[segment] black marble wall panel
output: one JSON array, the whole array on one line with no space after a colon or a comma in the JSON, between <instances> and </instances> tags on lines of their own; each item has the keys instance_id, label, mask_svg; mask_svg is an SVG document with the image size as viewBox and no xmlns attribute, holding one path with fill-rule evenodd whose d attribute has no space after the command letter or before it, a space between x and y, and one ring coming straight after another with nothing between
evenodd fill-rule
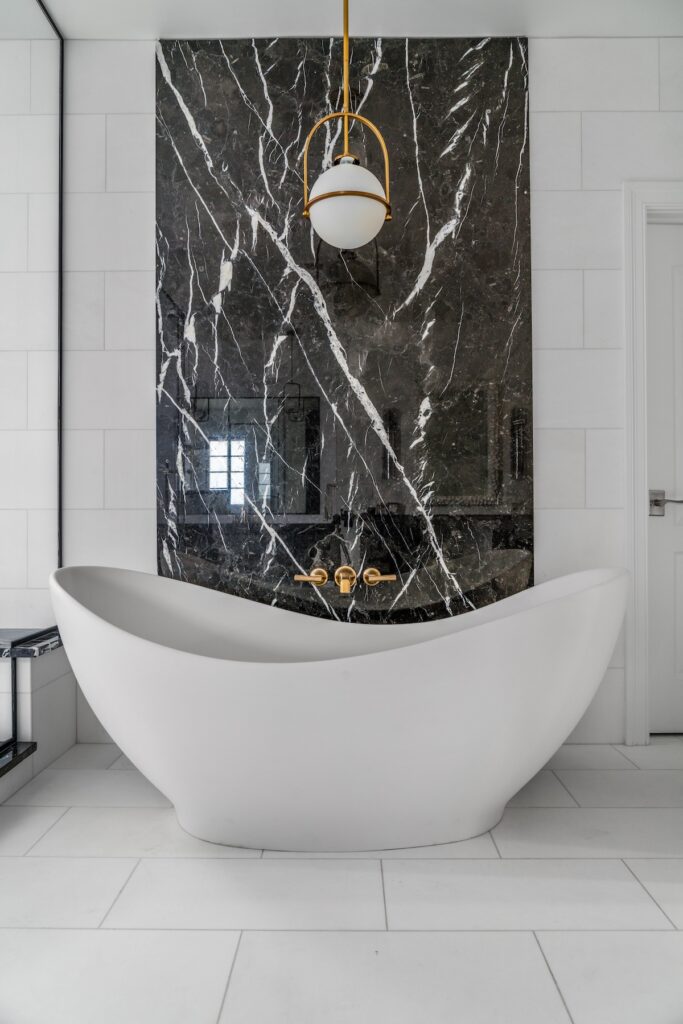
<instances>
[{"instance_id":1,"label":"black marble wall panel","mask_svg":"<svg viewBox=\"0 0 683 1024\"><path fill-rule=\"evenodd\" d=\"M302 145L315 120L341 106L341 41L325 39L162 42L157 51L158 562L161 573L311 614L376 622L412 621L461 613L526 587L532 581L532 450L527 75L525 39L352 40L352 106L380 126L390 150L393 216L373 244L344 253L320 243L302 216ZM397 582L340 596L332 582L320 591L292 579L318 563L331 570L343 563L397 573ZM312 181L340 148L340 123L320 131L312 147ZM351 127L352 150L381 178L381 155L361 125Z\"/></svg>"}]
</instances>

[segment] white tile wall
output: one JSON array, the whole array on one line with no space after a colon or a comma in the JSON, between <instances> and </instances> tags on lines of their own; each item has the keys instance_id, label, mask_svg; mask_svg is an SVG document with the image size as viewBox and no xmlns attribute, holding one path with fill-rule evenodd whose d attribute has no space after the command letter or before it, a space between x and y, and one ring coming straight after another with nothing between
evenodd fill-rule
<instances>
[{"instance_id":1,"label":"white tile wall","mask_svg":"<svg viewBox=\"0 0 683 1024\"><path fill-rule=\"evenodd\" d=\"M40 626L53 619L47 597L47 576L56 562L57 449L56 428L57 244L58 131L56 98L58 94L58 45L51 41L0 41L0 462L7 471L0 492L0 626Z\"/></svg>"},{"instance_id":2,"label":"white tile wall","mask_svg":"<svg viewBox=\"0 0 683 1024\"><path fill-rule=\"evenodd\" d=\"M530 107L532 111L657 110L659 106L658 40L654 39L614 38L564 38L560 39L531 39L529 47L530 88Z\"/></svg>"},{"instance_id":3,"label":"white tile wall","mask_svg":"<svg viewBox=\"0 0 683 1024\"><path fill-rule=\"evenodd\" d=\"M532 275L532 338L534 348L581 348L583 343L584 304L583 281L583 271L577 270L533 270Z\"/></svg>"},{"instance_id":4,"label":"white tile wall","mask_svg":"<svg viewBox=\"0 0 683 1024\"><path fill-rule=\"evenodd\" d=\"M680 178L683 174L683 113L665 113L661 112L639 113L583 113L582 118L582 154L583 184L585 188L617 189L625 179Z\"/></svg>"},{"instance_id":5,"label":"white tile wall","mask_svg":"<svg viewBox=\"0 0 683 1024\"><path fill-rule=\"evenodd\" d=\"M667 38L660 40L660 106L662 110L683 110L683 38Z\"/></svg>"},{"instance_id":6,"label":"white tile wall","mask_svg":"<svg viewBox=\"0 0 683 1024\"><path fill-rule=\"evenodd\" d=\"M577 112L538 112L530 114L530 136L533 140L533 145L530 151L530 180L532 189L577 189L581 187L581 114Z\"/></svg>"},{"instance_id":7,"label":"white tile wall","mask_svg":"<svg viewBox=\"0 0 683 1024\"><path fill-rule=\"evenodd\" d=\"M620 191L553 190L543 191L537 190L532 196L531 236L532 242L532 266L536 269L586 268L619 268L622 262L621 234L623 229L622 196Z\"/></svg>"},{"instance_id":8,"label":"white tile wall","mask_svg":"<svg viewBox=\"0 0 683 1024\"><path fill-rule=\"evenodd\" d=\"M0 45L0 113L17 114L26 114L30 112L31 79L30 70L30 40L1 40Z\"/></svg>"}]
</instances>

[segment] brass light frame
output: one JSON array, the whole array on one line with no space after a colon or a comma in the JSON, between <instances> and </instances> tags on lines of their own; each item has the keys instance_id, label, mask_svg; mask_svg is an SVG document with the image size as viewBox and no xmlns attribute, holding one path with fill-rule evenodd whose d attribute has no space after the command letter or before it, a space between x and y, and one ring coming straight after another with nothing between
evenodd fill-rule
<instances>
[{"instance_id":1,"label":"brass light frame","mask_svg":"<svg viewBox=\"0 0 683 1024\"><path fill-rule=\"evenodd\" d=\"M392 217L390 193L389 157L386 144L381 132L373 122L363 116L349 111L349 0L343 0L343 110L323 116L308 133L303 152L303 216L309 219L311 206L325 199L341 196L359 196L377 201L385 207L385 221L390 221ZM372 192L357 190L340 190L324 193L309 199L308 174L308 161L310 144L317 131L325 124L336 119L343 120L343 151L333 158L335 164L345 158L358 159L349 151L349 124L351 120L359 122L372 131L379 143L384 161L384 197Z\"/></svg>"}]
</instances>

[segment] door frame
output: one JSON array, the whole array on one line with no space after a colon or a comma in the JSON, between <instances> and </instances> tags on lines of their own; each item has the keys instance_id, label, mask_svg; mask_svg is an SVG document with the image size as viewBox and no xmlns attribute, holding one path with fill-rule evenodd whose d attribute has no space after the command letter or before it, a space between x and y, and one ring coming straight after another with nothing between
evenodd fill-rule
<instances>
[{"instance_id":1,"label":"door frame","mask_svg":"<svg viewBox=\"0 0 683 1024\"><path fill-rule=\"evenodd\" d=\"M626 557L632 580L626 618L625 687L625 739L628 745L649 743L648 679L648 521L649 515L647 465L647 393L646 252L648 223L683 223L683 181L659 181L624 182L624 206L625 385L626 391Z\"/></svg>"}]
</instances>

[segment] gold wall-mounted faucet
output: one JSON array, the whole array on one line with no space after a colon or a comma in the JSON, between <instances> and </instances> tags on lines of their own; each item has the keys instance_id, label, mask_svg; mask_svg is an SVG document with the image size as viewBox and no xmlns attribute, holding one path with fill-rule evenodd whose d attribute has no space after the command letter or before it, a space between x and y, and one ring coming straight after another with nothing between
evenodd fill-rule
<instances>
[{"instance_id":1,"label":"gold wall-mounted faucet","mask_svg":"<svg viewBox=\"0 0 683 1024\"><path fill-rule=\"evenodd\" d=\"M363 581L367 586L371 587L383 582L395 582L398 577L394 574L382 574L377 568L369 567L364 570L362 575Z\"/></svg>"},{"instance_id":2,"label":"gold wall-mounted faucet","mask_svg":"<svg viewBox=\"0 0 683 1024\"><path fill-rule=\"evenodd\" d=\"M323 567L315 567L310 570L309 575L300 574L296 574L293 579L298 582L307 582L317 587L322 587L328 582L328 571Z\"/></svg>"},{"instance_id":3,"label":"gold wall-mounted faucet","mask_svg":"<svg viewBox=\"0 0 683 1024\"><path fill-rule=\"evenodd\" d=\"M342 565L336 569L334 576L334 580L338 587L340 594L349 596L357 580L357 572L349 565Z\"/></svg>"}]
</instances>

